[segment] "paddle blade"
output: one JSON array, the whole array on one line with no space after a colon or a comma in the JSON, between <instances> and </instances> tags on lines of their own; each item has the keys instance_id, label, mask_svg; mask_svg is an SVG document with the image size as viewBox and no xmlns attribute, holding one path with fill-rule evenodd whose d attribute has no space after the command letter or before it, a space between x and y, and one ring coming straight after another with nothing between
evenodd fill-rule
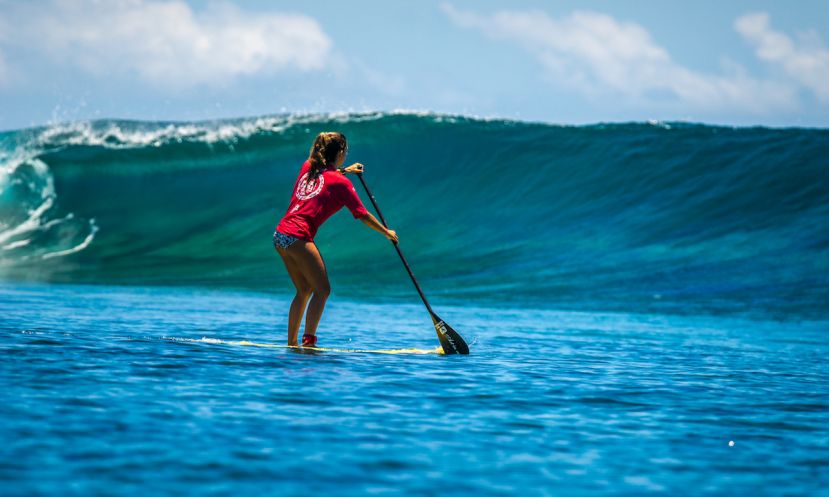
<instances>
[{"instance_id":1,"label":"paddle blade","mask_svg":"<svg viewBox=\"0 0 829 497\"><path fill-rule=\"evenodd\" d=\"M446 355L456 354L469 355L469 350L468 346L462 337L446 323L436 315L432 313L432 317L439 341Z\"/></svg>"}]
</instances>

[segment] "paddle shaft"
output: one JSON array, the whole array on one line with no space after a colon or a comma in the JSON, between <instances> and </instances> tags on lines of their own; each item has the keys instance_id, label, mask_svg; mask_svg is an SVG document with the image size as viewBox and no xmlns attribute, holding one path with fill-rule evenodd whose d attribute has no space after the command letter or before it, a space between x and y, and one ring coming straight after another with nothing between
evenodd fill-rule
<instances>
[{"instance_id":1,"label":"paddle shaft","mask_svg":"<svg viewBox=\"0 0 829 497\"><path fill-rule=\"evenodd\" d=\"M397 242L392 242L406 269L413 282L416 289L420 297L428 310L434 319L436 316L424 294L411 269ZM388 226L380 209L376 202L375 198L363 178L363 174L359 173L357 175L359 178L371 201L379 217L382 224L388 229Z\"/></svg>"}]
</instances>

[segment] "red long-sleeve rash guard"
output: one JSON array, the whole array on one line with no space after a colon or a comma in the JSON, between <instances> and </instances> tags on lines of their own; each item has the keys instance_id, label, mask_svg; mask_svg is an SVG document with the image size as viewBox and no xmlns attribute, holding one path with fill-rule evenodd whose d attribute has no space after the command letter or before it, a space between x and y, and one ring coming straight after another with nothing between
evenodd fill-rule
<instances>
[{"instance_id":1,"label":"red long-sleeve rash guard","mask_svg":"<svg viewBox=\"0 0 829 497\"><path fill-rule=\"evenodd\" d=\"M323 171L315 180L307 181L307 176L311 166L310 161L306 161L302 166L295 184L290 204L287 211L276 228L279 232L307 241L312 241L319 227L331 216L345 205L355 218L360 218L368 214L353 185L343 174L331 169Z\"/></svg>"}]
</instances>

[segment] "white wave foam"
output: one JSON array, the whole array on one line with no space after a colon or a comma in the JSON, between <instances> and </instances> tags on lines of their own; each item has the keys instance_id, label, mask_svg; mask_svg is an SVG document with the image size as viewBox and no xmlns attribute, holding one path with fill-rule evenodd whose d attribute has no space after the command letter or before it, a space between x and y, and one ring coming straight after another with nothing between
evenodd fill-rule
<instances>
[{"instance_id":1,"label":"white wave foam","mask_svg":"<svg viewBox=\"0 0 829 497\"><path fill-rule=\"evenodd\" d=\"M86 238L79 244L68 249L55 252L46 253L41 256L42 259L47 259L56 257L60 257L79 252L89 246L94 239L94 237L98 230L98 228L93 219L89 219L90 227L90 231Z\"/></svg>"},{"instance_id":2,"label":"white wave foam","mask_svg":"<svg viewBox=\"0 0 829 497\"><path fill-rule=\"evenodd\" d=\"M174 143L203 143L207 144L226 143L233 143L260 133L279 133L291 126L306 121L313 120L311 116L280 116L262 117L242 120L193 123L171 123L164 125L153 123L122 121L118 122L95 122L83 121L53 125L41 130L35 140L39 148L46 149L64 146L98 146L114 149L122 149L146 147L158 147Z\"/></svg>"},{"instance_id":3,"label":"white wave foam","mask_svg":"<svg viewBox=\"0 0 829 497\"><path fill-rule=\"evenodd\" d=\"M53 206L54 202L52 197L48 197L36 210L29 211L29 217L21 223L9 229L0 232L0 243L4 243L11 238L39 229L41 225L41 221L43 214Z\"/></svg>"},{"instance_id":4,"label":"white wave foam","mask_svg":"<svg viewBox=\"0 0 829 497\"><path fill-rule=\"evenodd\" d=\"M341 123L374 121L392 115L408 115L434 118L437 122L471 119L467 116L444 114L425 111L399 109L391 111L312 113L300 113L214 121L171 123L166 124L140 121L82 121L54 124L40 130L35 138L36 147L46 150L63 146L98 146L115 149L147 147L158 147L174 143L201 143L208 144L227 143L232 144L261 133L280 133L294 126L329 121Z\"/></svg>"},{"instance_id":5,"label":"white wave foam","mask_svg":"<svg viewBox=\"0 0 829 497\"><path fill-rule=\"evenodd\" d=\"M0 183L3 187L0 191L0 195L4 192L6 186L15 182L11 177L24 165L30 167L41 184L40 186L32 181L27 182L27 186L35 197L39 196L42 201L36 208L28 210L26 219L7 229L0 230L0 244L4 243L12 238L37 229L41 226L41 221L45 213L53 207L55 198L54 181L48 167L44 162L37 159L27 159L19 158L0 165ZM9 226L5 220L0 220L0 228L5 228Z\"/></svg>"},{"instance_id":6,"label":"white wave foam","mask_svg":"<svg viewBox=\"0 0 829 497\"><path fill-rule=\"evenodd\" d=\"M24 240L19 240L8 244L2 247L3 250L11 250L17 248L23 247L28 245L31 241L30 239L26 239Z\"/></svg>"},{"instance_id":7,"label":"white wave foam","mask_svg":"<svg viewBox=\"0 0 829 497\"><path fill-rule=\"evenodd\" d=\"M0 196L4 193L9 186L17 186L17 191L10 192L23 198L14 198L12 205L17 204L16 214L6 219L0 219L0 248L9 254L4 259L10 259L12 263L27 260L41 252L40 257L44 259L63 256L81 251L90 245L98 229L93 219L89 221L89 231L82 241L68 248L62 247L37 247L32 243L36 236L41 236L61 225L78 222L71 213L57 219L50 215L55 205L56 195L53 177L47 164L41 160L31 156L32 150L27 153L19 151L10 157L6 156L0 164ZM25 166L30 170L24 171ZM19 173L22 177L15 177ZM21 251L28 248L34 249Z\"/></svg>"}]
</instances>

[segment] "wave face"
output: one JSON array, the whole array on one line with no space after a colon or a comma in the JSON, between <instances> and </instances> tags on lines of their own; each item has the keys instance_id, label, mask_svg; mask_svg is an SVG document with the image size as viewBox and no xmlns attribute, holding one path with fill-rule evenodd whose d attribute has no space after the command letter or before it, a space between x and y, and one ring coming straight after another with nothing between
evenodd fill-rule
<instances>
[{"instance_id":1,"label":"wave face","mask_svg":"<svg viewBox=\"0 0 829 497\"><path fill-rule=\"evenodd\" d=\"M428 295L436 300L593 309L689 312L745 312L825 316L829 293L829 167L829 130L732 128L685 124L620 124L571 127L426 114L371 114L282 116L203 123L156 123L106 120L0 133L0 278L11 280L148 285L226 286L290 291L290 283L271 244L272 230L286 208L296 173L318 131L339 129L349 137L350 160L366 163L365 176ZM358 298L413 297L410 281L386 241L341 211L321 229L316 241L325 257L336 294Z\"/></svg>"}]
</instances>

